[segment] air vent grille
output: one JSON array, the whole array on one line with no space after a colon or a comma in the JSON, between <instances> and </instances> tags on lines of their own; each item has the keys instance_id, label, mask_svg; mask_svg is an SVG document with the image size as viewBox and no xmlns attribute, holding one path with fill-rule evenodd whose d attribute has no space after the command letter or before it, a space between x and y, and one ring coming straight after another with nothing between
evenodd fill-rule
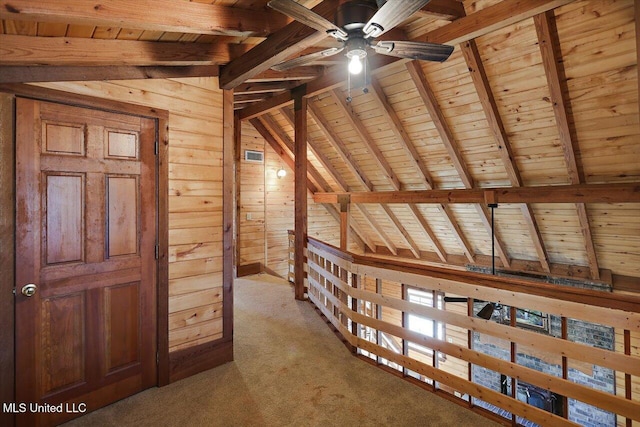
<instances>
[{"instance_id":1,"label":"air vent grille","mask_svg":"<svg viewBox=\"0 0 640 427\"><path fill-rule=\"evenodd\" d=\"M245 150L244 155L244 160L248 162L263 163L264 159L264 153L260 151L249 150Z\"/></svg>"}]
</instances>

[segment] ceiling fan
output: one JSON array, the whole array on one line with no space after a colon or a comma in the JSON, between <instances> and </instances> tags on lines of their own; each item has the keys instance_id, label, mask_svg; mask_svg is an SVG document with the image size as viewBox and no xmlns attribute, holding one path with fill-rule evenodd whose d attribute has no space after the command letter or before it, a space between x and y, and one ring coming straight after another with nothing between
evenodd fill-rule
<instances>
[{"instance_id":1,"label":"ceiling fan","mask_svg":"<svg viewBox=\"0 0 640 427\"><path fill-rule=\"evenodd\" d=\"M341 47L334 47L279 63L270 68L279 71L284 71L313 62L321 58L335 55L345 50L349 63L348 69L351 74L357 74L362 71L368 48L373 49L376 53L403 58L442 62L450 56L454 48L453 46L424 42L400 41L379 41L374 44L373 40L401 23L427 4L431 0L376 0L353 0L341 1L336 12L335 24L293 0L270 0L268 6L316 30L325 32L340 42Z\"/></svg>"}]
</instances>

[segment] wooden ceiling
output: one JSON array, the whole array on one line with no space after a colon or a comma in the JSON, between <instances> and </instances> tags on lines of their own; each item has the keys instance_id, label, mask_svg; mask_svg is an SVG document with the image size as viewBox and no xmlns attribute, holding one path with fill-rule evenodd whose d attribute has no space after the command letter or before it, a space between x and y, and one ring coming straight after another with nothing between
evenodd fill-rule
<instances>
[{"instance_id":1,"label":"wooden ceiling","mask_svg":"<svg viewBox=\"0 0 640 427\"><path fill-rule=\"evenodd\" d=\"M309 104L310 186L320 202L326 192L368 192L415 190L457 190L502 187L547 187L565 185L606 184L609 191L629 198L623 202L581 202L580 197L501 203L495 213L497 254L500 268L598 280L640 290L640 138L638 72L640 7L632 0L466 0L434 0L394 31L394 37L455 45L453 56L443 64L372 57L373 72L368 93L352 92L353 102L346 102L345 67L335 59L281 73L268 69L279 61L330 46L330 38L265 7L266 1L196 1L164 0L95 2L78 0L0 0L0 82L122 79L218 75L222 89L234 89L235 106L241 118L250 122L262 136L286 155L294 139L291 89L305 83ZM491 244L490 212L484 203L409 202L388 204L389 199L374 197L352 209L354 233L368 252L457 266L490 264ZM331 20L338 0L301 2ZM621 189L615 185L631 183L632 191Z\"/></svg>"}]
</instances>

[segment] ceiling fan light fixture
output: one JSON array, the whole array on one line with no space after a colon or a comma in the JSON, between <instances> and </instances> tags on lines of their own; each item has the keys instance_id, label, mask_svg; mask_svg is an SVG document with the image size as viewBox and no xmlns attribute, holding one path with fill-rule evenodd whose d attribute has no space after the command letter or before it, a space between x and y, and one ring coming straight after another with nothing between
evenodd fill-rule
<instances>
[{"instance_id":1,"label":"ceiling fan light fixture","mask_svg":"<svg viewBox=\"0 0 640 427\"><path fill-rule=\"evenodd\" d=\"M356 37L349 39L346 43L347 52L346 55L349 60L348 69L351 74L359 74L363 69L363 62L367 55L366 49L368 45L367 41L360 37Z\"/></svg>"},{"instance_id":2,"label":"ceiling fan light fixture","mask_svg":"<svg viewBox=\"0 0 640 427\"><path fill-rule=\"evenodd\" d=\"M362 61L358 55L353 55L350 60L349 62L348 69L350 73L356 75L361 73L363 69L363 66Z\"/></svg>"}]
</instances>

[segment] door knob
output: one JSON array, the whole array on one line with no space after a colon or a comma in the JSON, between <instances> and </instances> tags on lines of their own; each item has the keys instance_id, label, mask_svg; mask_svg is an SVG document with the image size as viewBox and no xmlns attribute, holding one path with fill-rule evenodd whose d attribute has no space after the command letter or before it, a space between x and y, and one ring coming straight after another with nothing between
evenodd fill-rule
<instances>
[{"instance_id":1,"label":"door knob","mask_svg":"<svg viewBox=\"0 0 640 427\"><path fill-rule=\"evenodd\" d=\"M30 297L34 295L36 293L37 287L35 284L27 284L22 287L21 292L24 296Z\"/></svg>"}]
</instances>

